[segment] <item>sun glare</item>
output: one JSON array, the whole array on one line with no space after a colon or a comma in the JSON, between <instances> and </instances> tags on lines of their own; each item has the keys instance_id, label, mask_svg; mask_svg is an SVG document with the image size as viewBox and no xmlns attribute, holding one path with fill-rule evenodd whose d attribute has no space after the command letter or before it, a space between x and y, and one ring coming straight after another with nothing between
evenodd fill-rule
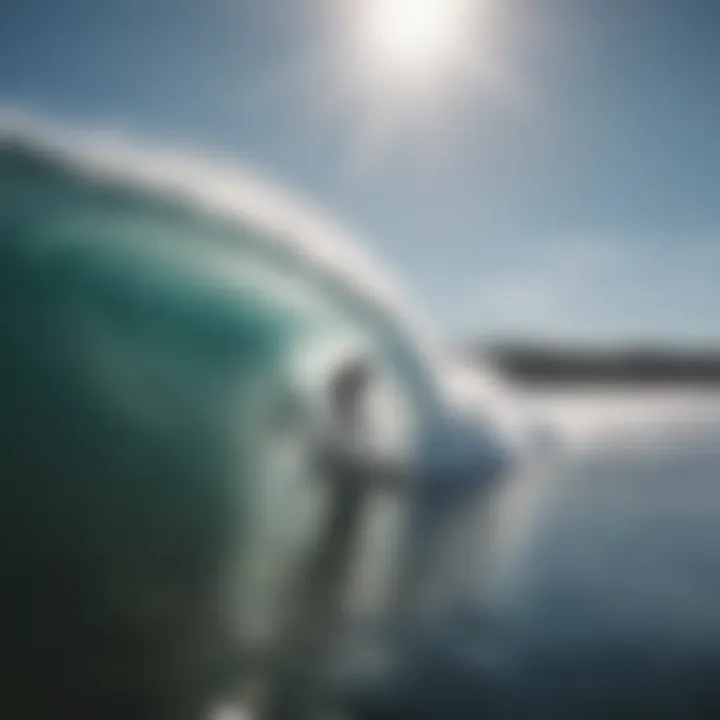
<instances>
[{"instance_id":1,"label":"sun glare","mask_svg":"<svg viewBox=\"0 0 720 720\"><path fill-rule=\"evenodd\" d=\"M414 77L422 81L429 80L428 76L441 71L453 61L453 56L463 40L463 36L469 17L469 0L364 0L359 28L366 58L384 75L396 75L406 79Z\"/></svg>"},{"instance_id":2,"label":"sun glare","mask_svg":"<svg viewBox=\"0 0 720 720\"><path fill-rule=\"evenodd\" d=\"M413 163L427 161L429 167L445 162L446 152L454 152L456 132L472 107L511 100L517 95L517 80L506 53L510 14L503 0L317 0L327 5L335 29L333 61L321 63L329 71L329 78L318 84L318 100L310 106L320 119L334 113L348 123L348 165L360 174L384 163L391 154L408 152Z\"/></svg>"},{"instance_id":3,"label":"sun glare","mask_svg":"<svg viewBox=\"0 0 720 720\"><path fill-rule=\"evenodd\" d=\"M311 24L318 32L305 55L290 57L288 63L258 80L256 97L264 102L288 95L295 97L306 93L307 99L294 125L309 124L318 137L328 138L336 122L341 127L346 153L344 163L352 176L375 170L396 154L402 154L413 164L427 163L427 168L439 168L460 150L459 143L484 120L477 111L490 113L502 106L525 111L533 100L531 87L525 82L512 51L517 40L514 30L514 3L500 0L312 0L317 12ZM524 27L534 25L525 18Z\"/></svg>"}]
</instances>

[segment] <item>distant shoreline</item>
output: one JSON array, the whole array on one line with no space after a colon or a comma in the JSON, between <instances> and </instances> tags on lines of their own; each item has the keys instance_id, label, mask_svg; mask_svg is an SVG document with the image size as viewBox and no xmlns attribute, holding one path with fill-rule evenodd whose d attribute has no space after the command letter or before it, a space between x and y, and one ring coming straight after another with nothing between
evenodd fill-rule
<instances>
[{"instance_id":1,"label":"distant shoreline","mask_svg":"<svg viewBox=\"0 0 720 720\"><path fill-rule=\"evenodd\" d=\"M606 384L628 386L693 386L720 385L720 351L683 351L659 349L641 350L600 350L594 349L492 344L461 349L461 355L473 362L494 368L507 380L524 385L563 386Z\"/></svg>"}]
</instances>

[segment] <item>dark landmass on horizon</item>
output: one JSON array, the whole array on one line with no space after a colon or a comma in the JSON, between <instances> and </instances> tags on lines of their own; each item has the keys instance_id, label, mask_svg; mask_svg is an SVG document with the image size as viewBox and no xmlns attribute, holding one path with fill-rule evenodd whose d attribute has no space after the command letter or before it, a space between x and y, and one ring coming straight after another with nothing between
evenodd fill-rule
<instances>
[{"instance_id":1,"label":"dark landmass on horizon","mask_svg":"<svg viewBox=\"0 0 720 720\"><path fill-rule=\"evenodd\" d=\"M588 347L514 342L506 343L500 342L478 343L461 347L461 355L473 362L493 367L503 376L511 381L524 384L561 385L588 384L682 386L720 385L720 349L708 350L683 350L660 348L623 348L601 349Z\"/></svg>"}]
</instances>

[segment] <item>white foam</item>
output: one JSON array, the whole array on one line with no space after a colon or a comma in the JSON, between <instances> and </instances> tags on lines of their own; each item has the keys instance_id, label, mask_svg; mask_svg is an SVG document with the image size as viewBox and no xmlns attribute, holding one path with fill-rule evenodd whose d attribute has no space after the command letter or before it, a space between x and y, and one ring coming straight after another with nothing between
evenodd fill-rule
<instances>
[{"instance_id":1,"label":"white foam","mask_svg":"<svg viewBox=\"0 0 720 720\"><path fill-rule=\"evenodd\" d=\"M192 152L168 148L158 143L147 144L116 130L72 127L54 123L12 107L0 107L0 142L16 138L47 154L61 158L79 172L107 180L123 182L151 193L171 194L201 209L256 226L262 237L316 263L320 270L342 282L345 287L408 325L417 324L396 285L362 249L360 244L346 229L255 172Z\"/></svg>"},{"instance_id":2,"label":"white foam","mask_svg":"<svg viewBox=\"0 0 720 720\"><path fill-rule=\"evenodd\" d=\"M114 129L72 126L47 120L21 109L0 106L0 142L18 139L50 157L60 158L76 171L103 182L119 182L158 196L170 195L199 209L257 229L259 240L275 244L282 250L310 261L320 274L336 282L344 293L356 296L394 328L434 375L432 382L441 395L454 404L457 398L456 368L435 336L418 320L398 287L368 255L351 233L275 183L268 181L255 172L220 159L210 159L202 154L142 141ZM488 397L480 398L462 382L461 397L478 408L488 405Z\"/></svg>"}]
</instances>

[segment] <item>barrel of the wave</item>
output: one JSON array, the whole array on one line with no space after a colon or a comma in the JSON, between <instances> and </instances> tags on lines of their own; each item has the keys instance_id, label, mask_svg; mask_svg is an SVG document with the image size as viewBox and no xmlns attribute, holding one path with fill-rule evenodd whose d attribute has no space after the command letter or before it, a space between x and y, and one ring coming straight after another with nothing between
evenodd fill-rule
<instances>
[{"instance_id":1,"label":"barrel of the wave","mask_svg":"<svg viewBox=\"0 0 720 720\"><path fill-rule=\"evenodd\" d=\"M0 540L2 603L0 618L0 716L28 720L68 713L76 718L197 719L219 692L239 653L225 593L236 577L241 584L261 446L253 433L261 410L257 389L273 388L300 324L290 304L280 296L270 300L239 281L230 288L205 275L207 255L227 241L227 226L171 197L156 196L138 186L79 171L73 164L30 144L0 143ZM240 249L234 260L239 274L249 259Z\"/></svg>"}]
</instances>

